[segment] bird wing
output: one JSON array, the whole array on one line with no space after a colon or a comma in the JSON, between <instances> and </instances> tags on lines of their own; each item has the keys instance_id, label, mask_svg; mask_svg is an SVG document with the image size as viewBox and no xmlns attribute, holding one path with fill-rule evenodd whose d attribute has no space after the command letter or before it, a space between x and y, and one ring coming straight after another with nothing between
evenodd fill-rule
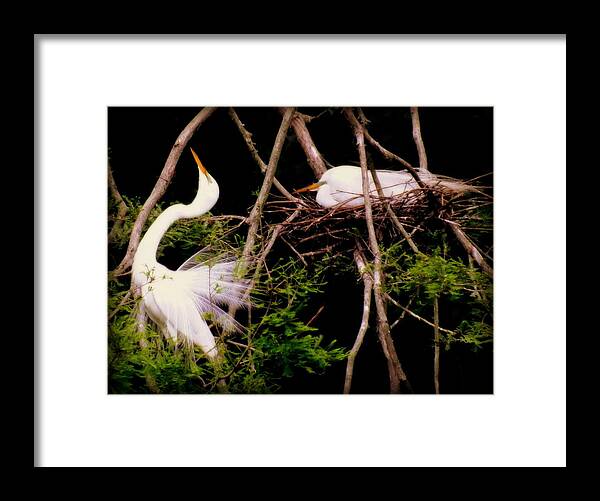
<instances>
[{"instance_id":1,"label":"bird wing","mask_svg":"<svg viewBox=\"0 0 600 501\"><path fill-rule=\"evenodd\" d=\"M195 253L182 263L177 269L177 271L190 269L200 265L211 265L220 262L234 261L238 257L232 252L218 251L208 245Z\"/></svg>"},{"instance_id":2,"label":"bird wing","mask_svg":"<svg viewBox=\"0 0 600 501\"><path fill-rule=\"evenodd\" d=\"M201 346L206 353L214 349L214 338L206 321L212 321L226 331L244 331L243 327L218 304L245 307L249 301L245 298L248 286L247 282L233 279L233 263L219 263L213 266L198 266L194 268L176 272L155 279L147 285L143 296L145 308L149 315L165 332L166 336L176 339L181 337L194 344Z\"/></svg>"},{"instance_id":3,"label":"bird wing","mask_svg":"<svg viewBox=\"0 0 600 501\"><path fill-rule=\"evenodd\" d=\"M211 303L224 304L228 306L245 307L249 305L248 292L250 281L239 276L239 266L240 262L237 256L231 252L216 252L209 247L205 247L193 255L180 266L175 273L176 277L187 285L190 290L201 297L208 298Z\"/></svg>"},{"instance_id":4,"label":"bird wing","mask_svg":"<svg viewBox=\"0 0 600 501\"><path fill-rule=\"evenodd\" d=\"M199 303L189 289L182 286L181 282L173 278L165 278L152 281L144 295L145 308L151 319L157 323L169 338L175 340L182 339L192 344L201 346L204 352L210 357L217 356L215 339L208 326L203 314L203 308L199 308Z\"/></svg>"}]
</instances>

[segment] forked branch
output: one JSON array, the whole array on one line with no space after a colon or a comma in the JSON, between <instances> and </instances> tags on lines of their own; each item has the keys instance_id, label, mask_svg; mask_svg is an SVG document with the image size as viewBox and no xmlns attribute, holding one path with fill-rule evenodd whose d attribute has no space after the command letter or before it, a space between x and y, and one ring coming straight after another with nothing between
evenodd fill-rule
<instances>
[{"instance_id":1,"label":"forked branch","mask_svg":"<svg viewBox=\"0 0 600 501\"><path fill-rule=\"evenodd\" d=\"M249 227L245 244L242 255L242 260L247 266L250 257L253 252L263 208L269 194L273 182L279 159L291 120L294 112L294 108L288 108L282 120L270 157L261 188L256 201L247 220Z\"/></svg>"},{"instance_id":2,"label":"forked branch","mask_svg":"<svg viewBox=\"0 0 600 501\"><path fill-rule=\"evenodd\" d=\"M291 124L295 134L298 139L299 143L304 151L307 158L308 162L316 177L319 178L328 170L307 128L306 123L305 115L298 113L296 113L293 118ZM284 114L286 109L287 108L279 108L280 113Z\"/></svg>"},{"instance_id":3,"label":"forked branch","mask_svg":"<svg viewBox=\"0 0 600 501\"><path fill-rule=\"evenodd\" d=\"M486 274L493 277L493 268L489 265L475 245L465 233L458 223L444 219L444 221L450 228L468 254L468 255L472 257Z\"/></svg>"},{"instance_id":4,"label":"forked branch","mask_svg":"<svg viewBox=\"0 0 600 501\"><path fill-rule=\"evenodd\" d=\"M354 259L363 282L363 310L360 327L354 344L348 356L344 389L344 394L350 394L355 360L362 345L369 323L369 319L373 286L373 280L367 270L366 260L358 248L354 250Z\"/></svg>"},{"instance_id":5,"label":"forked branch","mask_svg":"<svg viewBox=\"0 0 600 501\"><path fill-rule=\"evenodd\" d=\"M388 150L372 137L364 125L363 127L364 135L367 140L373 146L387 159L401 163L411 174L421 189L426 189L427 187L424 183L420 178L418 173L414 167L408 162L394 153Z\"/></svg>"},{"instance_id":6,"label":"forked branch","mask_svg":"<svg viewBox=\"0 0 600 501\"><path fill-rule=\"evenodd\" d=\"M238 128L251 154L255 160L261 171L265 174L268 167L261 158L252 139L252 135L246 128L233 108L230 108L228 113ZM293 202L299 200L291 194L274 176L273 179L273 184L284 197Z\"/></svg>"},{"instance_id":7,"label":"forked branch","mask_svg":"<svg viewBox=\"0 0 600 501\"><path fill-rule=\"evenodd\" d=\"M363 128L354 115L351 109L347 108L343 111L354 130L361 167L363 192L365 211L365 218L368 230L370 250L373 256L373 287L377 316L377 328L378 336L388 364L388 373L391 393L401 393L400 382L408 383L407 378L400 364L390 332L386 309L384 294L381 254L374 226L368 176L368 171Z\"/></svg>"},{"instance_id":8,"label":"forked branch","mask_svg":"<svg viewBox=\"0 0 600 501\"><path fill-rule=\"evenodd\" d=\"M371 166L369 166L379 197L383 202L387 213L394 225L400 232L411 248L416 254L421 253L411 237L392 209L385 197L376 169ZM359 112L363 117L360 122L352 114L348 116L349 119L355 128L360 127L365 132L364 124L368 121L362 110L359 109Z\"/></svg>"}]
</instances>

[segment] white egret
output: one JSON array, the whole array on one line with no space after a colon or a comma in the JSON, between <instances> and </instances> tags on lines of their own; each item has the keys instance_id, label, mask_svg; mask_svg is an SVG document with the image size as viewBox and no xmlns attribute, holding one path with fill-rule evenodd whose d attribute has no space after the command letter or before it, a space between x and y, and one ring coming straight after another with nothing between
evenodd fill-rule
<instances>
[{"instance_id":1,"label":"white egret","mask_svg":"<svg viewBox=\"0 0 600 501\"><path fill-rule=\"evenodd\" d=\"M207 315L227 330L239 329L239 324L217 304L245 306L244 298L248 286L247 282L234 277L235 259L227 259L211 264L205 258L203 251L195 254L174 271L157 262L156 253L161 239L170 226L179 219L197 217L209 211L219 199L219 186L202 164L194 150L190 148L198 167L199 177L198 192L190 205L178 204L170 206L159 215L144 235L135 254L132 267L132 281L141 297L140 305L143 315L147 314L159 327L165 336L177 342L182 341L199 346L211 360L218 356L215 339L205 319Z\"/></svg>"},{"instance_id":2,"label":"white egret","mask_svg":"<svg viewBox=\"0 0 600 501\"><path fill-rule=\"evenodd\" d=\"M339 205L343 207L358 207L364 205L361 168L357 166L341 165L330 169L322 175L318 182L297 190L297 192L312 191L317 191L316 200L319 205L328 208ZM409 171L376 170L376 172L385 197L394 197L419 188L419 186ZM459 181L441 178L423 169L415 169L425 185L432 187L437 186L454 191L464 191L470 188L466 184ZM376 198L378 197L377 190L371 173L369 170L369 191Z\"/></svg>"}]
</instances>

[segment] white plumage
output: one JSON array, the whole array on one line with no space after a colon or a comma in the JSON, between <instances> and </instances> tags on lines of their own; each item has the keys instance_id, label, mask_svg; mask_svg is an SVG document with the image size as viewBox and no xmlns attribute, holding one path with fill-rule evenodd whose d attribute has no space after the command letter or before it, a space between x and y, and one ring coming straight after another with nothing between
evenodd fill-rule
<instances>
[{"instance_id":1,"label":"white plumage","mask_svg":"<svg viewBox=\"0 0 600 501\"><path fill-rule=\"evenodd\" d=\"M357 166L341 165L330 169L321 176L319 182L297 191L317 190L316 202L327 208L336 206L345 207L358 207L364 205L361 168ZM376 173L385 197L392 197L404 194L419 188L419 186L410 172L406 170L399 171L385 170L377 170ZM468 187L459 181L444 179L422 169L416 169L419 176L425 185L432 187L437 186L454 191L464 191ZM375 199L379 196L370 170L369 172L369 191Z\"/></svg>"},{"instance_id":2,"label":"white plumage","mask_svg":"<svg viewBox=\"0 0 600 501\"><path fill-rule=\"evenodd\" d=\"M143 314L147 314L159 327L165 336L174 340L186 342L199 346L209 358L213 359L218 356L215 339L207 323L208 318L229 331L239 329L239 323L218 305L245 307L248 282L235 277L236 260L231 258L220 260L208 259L208 253L201 251L190 258L174 271L157 262L156 252L161 239L170 226L179 219L197 217L209 211L217 202L219 195L219 186L203 166L194 151L192 151L199 168L199 188L194 200L190 205L177 204L168 208L158 216L141 240L132 265L132 280L141 298L140 306Z\"/></svg>"}]
</instances>

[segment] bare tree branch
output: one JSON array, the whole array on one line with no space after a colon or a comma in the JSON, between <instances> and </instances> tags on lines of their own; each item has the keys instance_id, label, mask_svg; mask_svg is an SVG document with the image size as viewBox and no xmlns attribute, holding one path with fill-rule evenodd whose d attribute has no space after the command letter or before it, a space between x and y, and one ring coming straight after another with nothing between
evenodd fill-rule
<instances>
[{"instance_id":1,"label":"bare tree branch","mask_svg":"<svg viewBox=\"0 0 600 501\"><path fill-rule=\"evenodd\" d=\"M285 237L281 237L282 240L302 262L304 266L308 266L308 265L305 259Z\"/></svg>"},{"instance_id":2,"label":"bare tree branch","mask_svg":"<svg viewBox=\"0 0 600 501\"><path fill-rule=\"evenodd\" d=\"M294 111L294 108L288 108L282 120L271 154L269 162L259 194L248 218L249 229L242 255L242 261L246 263L253 252L263 207L270 192L278 162Z\"/></svg>"},{"instance_id":3,"label":"bare tree branch","mask_svg":"<svg viewBox=\"0 0 600 501\"><path fill-rule=\"evenodd\" d=\"M434 379L435 393L440 395L439 369L440 359L440 340L439 317L439 301L437 295L434 299Z\"/></svg>"},{"instance_id":4,"label":"bare tree branch","mask_svg":"<svg viewBox=\"0 0 600 501\"><path fill-rule=\"evenodd\" d=\"M390 330L393 330L396 325L404 318L407 312L406 310L401 313L401 314L399 318L390 325ZM415 297L416 296L412 296L409 301L406 307L407 310L410 305L411 305ZM390 296L386 294L387 299L392 300Z\"/></svg>"},{"instance_id":5,"label":"bare tree branch","mask_svg":"<svg viewBox=\"0 0 600 501\"><path fill-rule=\"evenodd\" d=\"M428 170L428 166L427 157L421 133L419 116L418 107L411 107L411 111L412 129L413 138L417 147L419 159L419 164L420 168L426 171Z\"/></svg>"},{"instance_id":6,"label":"bare tree branch","mask_svg":"<svg viewBox=\"0 0 600 501\"><path fill-rule=\"evenodd\" d=\"M270 191L281 152L290 124L295 109L289 107L283 118L271 153L269 162L258 197L247 220L249 226L241 260L244 274L252 262L256 260L256 267L247 294L248 295L256 282L260 272L264 260L285 225L279 224L273 231L270 241L262 252L258 260L251 259L256 241L262 210ZM228 312L233 317L237 310L237 306L231 305ZM288 222L294 219L298 214L294 213L288 218Z\"/></svg>"},{"instance_id":7,"label":"bare tree branch","mask_svg":"<svg viewBox=\"0 0 600 501\"><path fill-rule=\"evenodd\" d=\"M111 166L109 161L108 166L108 184L112 196L117 203L118 207L117 215L112 227L107 237L108 243L113 242L121 227L128 211L128 208L119 192L115 181L113 175Z\"/></svg>"},{"instance_id":8,"label":"bare tree branch","mask_svg":"<svg viewBox=\"0 0 600 501\"><path fill-rule=\"evenodd\" d=\"M247 300L251 292L258 280L263 266L266 262L266 258L270 252L277 239L286 225L290 223L299 215L300 210L298 209L290 215L285 221L279 224L273 229L267 245L263 248L261 253L255 261L255 267L252 279L251 279L246 292L242 300ZM238 308L233 305L229 307L229 315L234 316ZM248 344L251 345L251 339L248 335Z\"/></svg>"},{"instance_id":9,"label":"bare tree branch","mask_svg":"<svg viewBox=\"0 0 600 501\"><path fill-rule=\"evenodd\" d=\"M304 121L305 123L309 123L319 118L323 115L328 112L328 109L326 108L317 115L313 116L303 113L296 111L296 114L301 117Z\"/></svg>"},{"instance_id":10,"label":"bare tree branch","mask_svg":"<svg viewBox=\"0 0 600 501\"><path fill-rule=\"evenodd\" d=\"M286 225L290 223L299 215L300 211L297 209L284 221L276 226L273 230L267 244L264 248L259 256L256 261L256 266L252 280L252 284L249 288L250 291L253 285L258 279L263 263L265 263L267 256L270 252L277 239Z\"/></svg>"},{"instance_id":11,"label":"bare tree branch","mask_svg":"<svg viewBox=\"0 0 600 501\"><path fill-rule=\"evenodd\" d=\"M400 382L409 383L399 361L390 331L383 292L383 279L381 255L373 221L372 206L370 195L363 128L354 116L351 109L347 108L343 111L354 129L361 166L365 215L368 230L370 247L374 262L373 278L375 302L377 314L377 331L388 365L388 371L391 393L400 393Z\"/></svg>"},{"instance_id":12,"label":"bare tree branch","mask_svg":"<svg viewBox=\"0 0 600 501\"><path fill-rule=\"evenodd\" d=\"M317 178L319 178L328 170L317 148L312 139L305 122L304 115L296 113L292 120L291 124L298 141L305 153L309 164ZM286 109L287 108L279 108L280 113L284 114Z\"/></svg>"},{"instance_id":13,"label":"bare tree branch","mask_svg":"<svg viewBox=\"0 0 600 501\"><path fill-rule=\"evenodd\" d=\"M360 327L354 344L348 356L344 389L344 394L349 394L351 389L355 359L362 344L368 327L372 292L373 290L373 281L370 274L367 272L366 263L364 257L357 248L354 252L354 259L363 281L364 290L363 291L363 310Z\"/></svg>"},{"instance_id":14,"label":"bare tree branch","mask_svg":"<svg viewBox=\"0 0 600 501\"><path fill-rule=\"evenodd\" d=\"M420 178L418 173L412 165L408 162L394 153L390 151L385 148L377 141L373 138L365 127L363 127L365 137L373 147L374 146L386 159L398 162L404 165L411 174L421 189L426 189L427 187Z\"/></svg>"},{"instance_id":15,"label":"bare tree branch","mask_svg":"<svg viewBox=\"0 0 600 501\"><path fill-rule=\"evenodd\" d=\"M474 244L465 233L462 229L459 224L449 220L444 219L466 251L477 263L486 274L493 277L493 269L487 262Z\"/></svg>"},{"instance_id":16,"label":"bare tree branch","mask_svg":"<svg viewBox=\"0 0 600 501\"><path fill-rule=\"evenodd\" d=\"M233 108L230 108L228 113L238 128L251 154L261 170L264 174L267 170L267 166L263 161L260 156L252 139L252 135L246 128ZM295 197L274 177L272 182L282 195L292 202L296 202L299 200Z\"/></svg>"},{"instance_id":17,"label":"bare tree branch","mask_svg":"<svg viewBox=\"0 0 600 501\"><path fill-rule=\"evenodd\" d=\"M398 218L387 201L382 188L377 172L372 165L368 165L370 170L378 193L379 198L383 201L386 211L393 223L403 236L411 248L416 254L421 253L411 237ZM361 118L360 123L352 114L348 117L355 128L359 127L365 132L364 124L369 122L368 120L360 108L359 111Z\"/></svg>"},{"instance_id":18,"label":"bare tree branch","mask_svg":"<svg viewBox=\"0 0 600 501\"><path fill-rule=\"evenodd\" d=\"M304 115L298 113L292 108L278 108L283 117L280 133L285 126L285 133L290 126L296 124L303 139L303 143L306 147L303 146L308 161L316 175L320 175L313 165L318 166L320 163L326 171L324 164L304 123ZM281 233L300 213L300 209L296 208L285 220L277 225L273 230L268 242L256 260L256 265L250 287L247 290L251 290L253 286L257 281L266 258ZM251 139L251 134L246 130L233 109L231 109L230 114L243 136L255 160L260 165L264 165ZM247 238L242 259L247 260L250 254L251 249L254 245L254 241L249 245L249 238ZM276 138L276 144L272 150L271 161L278 143ZM230 308L229 313L235 315L236 308ZM286 120L291 109L292 111L291 118ZM294 202L299 202L300 200L292 196ZM299 255L300 259L304 261L303 255ZM282 140L281 147L285 137L284 133ZM252 216L252 213L248 220L249 224ZM300 126L296 119L300 120ZM267 175L265 175L265 183L267 179Z\"/></svg>"},{"instance_id":19,"label":"bare tree branch","mask_svg":"<svg viewBox=\"0 0 600 501\"><path fill-rule=\"evenodd\" d=\"M386 293L386 298L396 306L403 310L403 312L407 313L418 320L432 327L436 325L435 324L424 318L418 315L406 307L403 306ZM444 332L451 335L455 335L454 331L440 327L438 327L440 332Z\"/></svg>"},{"instance_id":20,"label":"bare tree branch","mask_svg":"<svg viewBox=\"0 0 600 501\"><path fill-rule=\"evenodd\" d=\"M127 292L125 296L123 298L119 303L108 316L108 319L109 323L112 318L113 318L123 305L124 305L131 295L133 291L133 288L130 288Z\"/></svg>"},{"instance_id":21,"label":"bare tree branch","mask_svg":"<svg viewBox=\"0 0 600 501\"><path fill-rule=\"evenodd\" d=\"M156 204L164 194L174 174L177 163L183 150L197 129L217 108L211 107L205 107L192 119L179 135L172 148L154 188L142 208L134 224L131 234L127 251L122 261L112 273L114 275L119 275L126 271L131 265L141 239L142 230L152 210Z\"/></svg>"},{"instance_id":22,"label":"bare tree branch","mask_svg":"<svg viewBox=\"0 0 600 501\"><path fill-rule=\"evenodd\" d=\"M307 326L310 326L313 321L320 315L325 308L325 305L322 305L312 317L306 323Z\"/></svg>"},{"instance_id":23,"label":"bare tree branch","mask_svg":"<svg viewBox=\"0 0 600 501\"><path fill-rule=\"evenodd\" d=\"M390 205L385 197L381 184L376 171L372 166L370 169L378 194L384 205L387 213L395 226L400 232L411 248L416 254L421 254L417 246L392 209Z\"/></svg>"},{"instance_id":24,"label":"bare tree branch","mask_svg":"<svg viewBox=\"0 0 600 501\"><path fill-rule=\"evenodd\" d=\"M493 275L493 269L485 260L479 251L473 243L467 236L461 228L459 224L448 220L444 219L465 249L468 253L489 276ZM419 156L420 167L425 170L428 170L427 165L427 158L423 141L421 136L420 125L420 121L417 107L411 107L411 114L413 129L413 137L416 144Z\"/></svg>"}]
</instances>

